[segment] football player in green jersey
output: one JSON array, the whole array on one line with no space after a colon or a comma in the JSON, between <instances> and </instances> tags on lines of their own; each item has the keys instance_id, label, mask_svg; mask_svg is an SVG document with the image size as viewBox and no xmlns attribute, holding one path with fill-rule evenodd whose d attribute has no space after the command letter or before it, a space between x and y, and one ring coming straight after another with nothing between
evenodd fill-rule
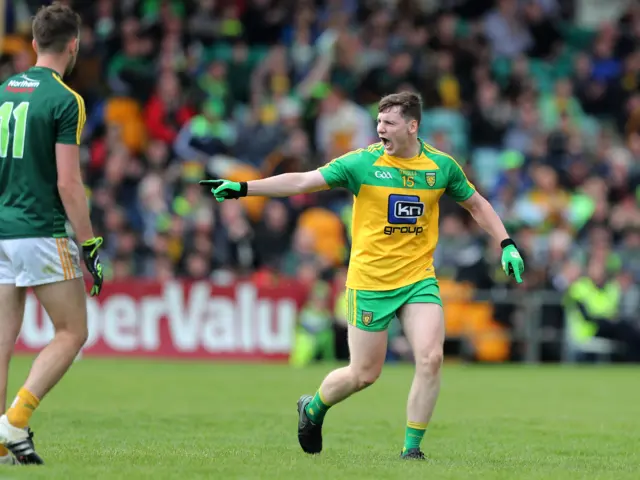
<instances>
[{"instance_id":1,"label":"football player in green jersey","mask_svg":"<svg viewBox=\"0 0 640 480\"><path fill-rule=\"evenodd\" d=\"M27 288L31 288L49 316L55 329L55 336L36 358L26 381L8 410L0 418L0 463L41 464L42 460L35 451L29 424L31 416L43 398L67 371L87 339L87 312L85 286L80 265L81 256L93 279L91 295L99 295L102 284L102 269L98 254L103 239L94 237L80 166L79 144L86 116L83 99L63 82L63 75L73 68L78 53L80 18L71 8L58 3L40 8L33 21L33 46L37 54L36 66L11 77L0 86L0 306L0 408L6 409L6 389L8 366L23 318ZM65 225L69 220L81 248L68 238Z\"/></svg>"}]
</instances>

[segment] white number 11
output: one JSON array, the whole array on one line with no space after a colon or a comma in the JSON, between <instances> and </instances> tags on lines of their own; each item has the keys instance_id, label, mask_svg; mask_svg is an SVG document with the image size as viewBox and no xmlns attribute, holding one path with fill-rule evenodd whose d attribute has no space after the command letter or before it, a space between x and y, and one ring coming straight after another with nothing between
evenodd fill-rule
<instances>
[{"instance_id":1,"label":"white number 11","mask_svg":"<svg viewBox=\"0 0 640 480\"><path fill-rule=\"evenodd\" d=\"M0 158L7 158L9 148L10 132L10 122L12 115L15 120L13 128L13 135L12 158L17 159L21 159L24 154L27 120L27 114L29 107L29 102L22 102L14 108L14 102L5 102L0 107Z\"/></svg>"}]
</instances>

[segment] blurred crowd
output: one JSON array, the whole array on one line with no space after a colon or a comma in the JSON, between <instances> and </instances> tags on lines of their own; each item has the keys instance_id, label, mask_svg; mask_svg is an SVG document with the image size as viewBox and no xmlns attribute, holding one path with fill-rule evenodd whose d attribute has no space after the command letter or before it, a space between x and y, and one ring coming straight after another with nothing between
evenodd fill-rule
<instances>
[{"instance_id":1,"label":"blurred crowd","mask_svg":"<svg viewBox=\"0 0 640 480\"><path fill-rule=\"evenodd\" d=\"M349 257L351 196L340 190L277 200L252 198L217 205L196 181L207 176L242 180L314 168L343 153L377 141L375 127L376 103L381 96L403 89L421 92L425 105L420 137L456 158L481 192L491 201L524 252L527 271L524 289L547 289L562 292L584 275L600 284L614 279L622 290L621 315L637 316L640 306L640 5L634 2L614 20L590 29L575 22L575 2L551 0L317 0L98 0L68 1L83 17L79 61L67 82L85 98L88 118L83 135L83 161L96 233L105 236L104 258L111 279L135 277L213 279L220 281L251 274L256 282L274 282L280 274L310 282L342 276ZM513 288L500 271L498 250L459 207L445 198L441 206L441 240L436 255L437 274L484 289ZM17 0L9 4L0 78L29 67L35 61L29 42L30 14L42 1ZM548 311L547 322L562 314Z\"/></svg>"}]
</instances>

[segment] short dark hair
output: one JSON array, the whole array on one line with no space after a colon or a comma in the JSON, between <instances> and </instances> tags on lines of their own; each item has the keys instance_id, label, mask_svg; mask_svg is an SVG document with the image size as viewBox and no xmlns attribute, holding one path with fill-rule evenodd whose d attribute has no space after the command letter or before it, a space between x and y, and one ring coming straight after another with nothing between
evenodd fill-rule
<instances>
[{"instance_id":1,"label":"short dark hair","mask_svg":"<svg viewBox=\"0 0 640 480\"><path fill-rule=\"evenodd\" d=\"M32 32L39 51L46 53L62 53L69 42L74 38L78 37L81 23L80 16L69 7L60 3L56 2L50 5L41 7L37 12L32 23Z\"/></svg>"},{"instance_id":2,"label":"short dark hair","mask_svg":"<svg viewBox=\"0 0 640 480\"><path fill-rule=\"evenodd\" d=\"M378 107L378 112L381 113L386 112L393 107L400 107L400 114L406 119L415 119L420 125L423 105L421 96L417 93L406 91L392 94L383 97L380 101Z\"/></svg>"}]
</instances>

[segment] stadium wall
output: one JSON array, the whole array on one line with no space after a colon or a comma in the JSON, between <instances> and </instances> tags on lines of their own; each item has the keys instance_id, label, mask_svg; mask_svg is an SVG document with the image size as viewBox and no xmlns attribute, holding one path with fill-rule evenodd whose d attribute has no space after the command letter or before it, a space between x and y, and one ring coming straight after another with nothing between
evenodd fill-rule
<instances>
[{"instance_id":1,"label":"stadium wall","mask_svg":"<svg viewBox=\"0 0 640 480\"><path fill-rule=\"evenodd\" d=\"M88 298L89 338L83 350L84 356L120 356L244 360L286 360L290 351L297 313L306 296L306 291L299 287L260 288L250 283L241 283L228 287L215 286L207 282L174 282L166 283L133 281L106 284L100 298ZM37 352L53 338L53 328L47 314L31 293L27 299L23 327L16 346L17 352Z\"/></svg>"},{"instance_id":2,"label":"stadium wall","mask_svg":"<svg viewBox=\"0 0 640 480\"><path fill-rule=\"evenodd\" d=\"M106 283L100 296L87 298L89 337L82 354L86 356L170 358L246 361L286 361L292 348L298 314L308 298L308 289L294 279L278 286L265 286L247 281L224 287L210 282L185 282L127 281ZM440 285L445 311L447 340L460 341L481 361L500 362L508 360L512 333L496 320L493 301L479 298L472 287L442 279ZM27 298L23 325L16 347L16 352L33 353L40 351L53 337L53 328L47 314L31 292Z\"/></svg>"}]
</instances>

